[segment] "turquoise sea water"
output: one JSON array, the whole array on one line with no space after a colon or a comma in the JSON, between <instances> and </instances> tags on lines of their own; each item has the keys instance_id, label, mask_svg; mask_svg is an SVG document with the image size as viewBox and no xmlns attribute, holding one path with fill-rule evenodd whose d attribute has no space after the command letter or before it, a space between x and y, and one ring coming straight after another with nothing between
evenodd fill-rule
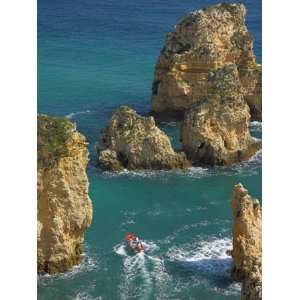
<instances>
[{"instance_id":1,"label":"turquoise sea water","mask_svg":"<svg viewBox=\"0 0 300 300\"><path fill-rule=\"evenodd\" d=\"M101 130L107 123L115 108L124 103L131 106L141 113L147 113L150 107L151 87L155 62L163 44L165 35L185 13L218 1L151 1L141 0L137 1L63 0L38 0L38 111L52 115L67 116L77 123L78 129L88 138L90 153L90 163L88 169L90 184L90 194L94 208L94 219L85 239L85 258L83 264L65 275L41 276L38 281L38 299L53 300L76 299L100 299L104 300L125 299L199 299L204 300L239 299L240 286L229 279L230 261L224 252L231 247L231 221L230 200L234 184L241 181L255 197L261 198L261 154L259 153L249 162L229 168L215 168L211 169L195 168L179 172L124 172L118 175L102 171L95 167L96 157L94 146ZM244 1L248 9L247 24L255 38L255 50L257 60L261 62L261 1ZM129 256L120 242L128 231L135 232L146 241L148 249L145 255ZM174 146L179 149L179 123L164 123L159 125L168 133ZM251 130L254 136L261 138L261 123L252 123Z\"/></svg>"}]
</instances>

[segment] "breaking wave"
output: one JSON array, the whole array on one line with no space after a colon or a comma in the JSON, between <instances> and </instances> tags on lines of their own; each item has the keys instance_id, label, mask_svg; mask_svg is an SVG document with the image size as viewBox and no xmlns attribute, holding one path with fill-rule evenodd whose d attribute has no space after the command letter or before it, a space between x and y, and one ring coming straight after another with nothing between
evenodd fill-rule
<instances>
[{"instance_id":1,"label":"breaking wave","mask_svg":"<svg viewBox=\"0 0 300 300\"><path fill-rule=\"evenodd\" d=\"M226 254L226 250L231 249L232 245L231 239L227 238L221 239L214 239L207 241L201 241L195 245L187 245L183 248L179 247L172 247L167 253L167 255L171 261L176 261L188 263L191 267L197 269L216 274L226 274L230 270L232 259Z\"/></svg>"},{"instance_id":2,"label":"breaking wave","mask_svg":"<svg viewBox=\"0 0 300 300\"><path fill-rule=\"evenodd\" d=\"M250 123L250 130L261 132L262 130L262 122L256 121L254 121Z\"/></svg>"}]
</instances>

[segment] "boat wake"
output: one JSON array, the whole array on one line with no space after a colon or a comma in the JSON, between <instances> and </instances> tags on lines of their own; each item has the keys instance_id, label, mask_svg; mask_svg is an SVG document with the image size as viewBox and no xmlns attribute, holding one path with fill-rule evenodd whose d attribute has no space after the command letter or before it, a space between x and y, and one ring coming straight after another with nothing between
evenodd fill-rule
<instances>
[{"instance_id":1,"label":"boat wake","mask_svg":"<svg viewBox=\"0 0 300 300\"><path fill-rule=\"evenodd\" d=\"M176 297L181 295L184 290L193 287L197 288L202 285L209 289L225 295L238 295L241 289L240 284L232 281L230 275L232 260L225 252L233 246L230 238L213 238L209 240L203 240L193 243L189 243L179 246L174 246L169 249L163 257L158 255L159 246L152 242L146 242L146 251L132 256L126 249L125 245L119 244L114 247L114 252L123 259L121 275L121 281L119 287L120 299L163 299L163 295L172 294ZM171 281L177 288L173 290L169 290Z\"/></svg>"},{"instance_id":2,"label":"boat wake","mask_svg":"<svg viewBox=\"0 0 300 300\"><path fill-rule=\"evenodd\" d=\"M170 278L166 272L163 259L154 254L159 248L155 243L144 241L145 251L134 255L130 254L127 250L125 244L119 244L114 247L114 252L123 258L123 262L121 280L119 287L120 299L152 299L154 293L163 295L163 287L165 282ZM155 297L159 299L159 296Z\"/></svg>"}]
</instances>

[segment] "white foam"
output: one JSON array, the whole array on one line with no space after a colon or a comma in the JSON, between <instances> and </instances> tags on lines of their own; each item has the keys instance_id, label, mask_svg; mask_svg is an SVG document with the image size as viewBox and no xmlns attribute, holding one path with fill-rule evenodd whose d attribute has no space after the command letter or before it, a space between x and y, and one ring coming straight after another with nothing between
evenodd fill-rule
<instances>
[{"instance_id":1,"label":"white foam","mask_svg":"<svg viewBox=\"0 0 300 300\"><path fill-rule=\"evenodd\" d=\"M86 111L72 112L71 113L66 115L66 118L71 119L72 119L76 116L78 115L87 114L91 112L90 110L84 110Z\"/></svg>"},{"instance_id":2,"label":"white foam","mask_svg":"<svg viewBox=\"0 0 300 300\"><path fill-rule=\"evenodd\" d=\"M222 287L218 286L209 286L208 289L213 291L219 294L222 294L226 296L237 296L241 294L241 283L237 282L232 282L227 285Z\"/></svg>"},{"instance_id":3,"label":"white foam","mask_svg":"<svg viewBox=\"0 0 300 300\"><path fill-rule=\"evenodd\" d=\"M262 122L258 121L252 121L250 124L250 126L260 126L261 127L262 126Z\"/></svg>"},{"instance_id":4,"label":"white foam","mask_svg":"<svg viewBox=\"0 0 300 300\"><path fill-rule=\"evenodd\" d=\"M199 167L190 167L187 171L186 176L193 178L200 178L207 177L212 175L211 170L209 168Z\"/></svg>"},{"instance_id":5,"label":"white foam","mask_svg":"<svg viewBox=\"0 0 300 300\"><path fill-rule=\"evenodd\" d=\"M92 297L92 296L85 292L80 292L76 294L75 298L72 298L72 300L102 300L104 299L100 296L96 297Z\"/></svg>"},{"instance_id":6,"label":"white foam","mask_svg":"<svg viewBox=\"0 0 300 300\"><path fill-rule=\"evenodd\" d=\"M237 282L232 282L225 290L223 287L223 289L216 287L212 290L214 290L223 294L227 296L236 295L240 295L241 289L241 284Z\"/></svg>"},{"instance_id":7,"label":"white foam","mask_svg":"<svg viewBox=\"0 0 300 300\"><path fill-rule=\"evenodd\" d=\"M133 298L140 299L149 299L155 290L157 294L157 289L161 288L162 284L168 280L168 274L166 273L163 260L154 253L160 248L153 241L143 241L145 247L145 251L134 255L130 255L127 253L125 245L118 244L114 248L114 250L118 255L123 256L123 269L121 278L121 282L119 287L120 291L120 299L129 299Z\"/></svg>"},{"instance_id":8,"label":"white foam","mask_svg":"<svg viewBox=\"0 0 300 300\"><path fill-rule=\"evenodd\" d=\"M147 270L145 264L145 255L143 251L137 254L132 256L126 256L123 262L123 276L120 288L120 299L130 299L133 295L139 299L148 299L148 295L151 293L152 287L152 283L151 276ZM136 284L137 279L139 282L138 287Z\"/></svg>"},{"instance_id":9,"label":"white foam","mask_svg":"<svg viewBox=\"0 0 300 300\"><path fill-rule=\"evenodd\" d=\"M172 279L171 275L167 273L165 266L164 261L162 258L154 256L148 255L147 254L147 259L152 262L151 263L152 267L152 272L151 272L153 280L153 285L155 285L155 290L157 295L157 299L164 299L164 298L166 294L165 290L169 287L169 283ZM162 298L158 297L160 295Z\"/></svg>"},{"instance_id":10,"label":"white foam","mask_svg":"<svg viewBox=\"0 0 300 300\"><path fill-rule=\"evenodd\" d=\"M200 240L197 242L187 243L181 246L174 246L170 248L166 255L169 259L169 261L178 264L182 268L188 270L195 275L190 278L188 282L186 282L185 278L178 278L177 281L176 293L179 293L184 290L196 287L203 286L207 289L215 291L219 294L227 295L236 295L240 294L241 287L239 283L233 282L230 277L230 272L232 264L232 259L226 253L226 251L232 248L232 241L228 238L219 238L215 237L207 240Z\"/></svg>"},{"instance_id":11,"label":"white foam","mask_svg":"<svg viewBox=\"0 0 300 300\"><path fill-rule=\"evenodd\" d=\"M38 284L45 285L54 280L67 279L72 278L78 274L83 273L89 272L98 268L98 261L87 252L86 252L82 254L84 255L82 262L78 265L73 267L70 271L64 273L52 274L54 275L46 274L39 274L38 277Z\"/></svg>"},{"instance_id":12,"label":"white foam","mask_svg":"<svg viewBox=\"0 0 300 300\"><path fill-rule=\"evenodd\" d=\"M117 174L122 175L129 176L135 178L151 178L160 177L160 176L164 177L164 175L171 174L172 172L173 171L163 170L148 170L130 171L126 169L125 169Z\"/></svg>"},{"instance_id":13,"label":"white foam","mask_svg":"<svg viewBox=\"0 0 300 300\"><path fill-rule=\"evenodd\" d=\"M127 251L127 245L126 247L125 243L121 243L119 244L118 244L113 247L113 251L120 256L126 257L131 256L129 257L133 256ZM159 250L159 246L153 242L151 241L146 241L142 240L145 250L145 252L150 254L158 250Z\"/></svg>"},{"instance_id":14,"label":"white foam","mask_svg":"<svg viewBox=\"0 0 300 300\"><path fill-rule=\"evenodd\" d=\"M119 244L115 246L114 245L113 251L114 249L114 252L120 256L124 256L124 257L128 256L128 254L126 250L126 245L124 244Z\"/></svg>"},{"instance_id":15,"label":"white foam","mask_svg":"<svg viewBox=\"0 0 300 300\"><path fill-rule=\"evenodd\" d=\"M248 162L261 162L262 158L262 150L260 150L256 152L255 155L250 158Z\"/></svg>"},{"instance_id":16,"label":"white foam","mask_svg":"<svg viewBox=\"0 0 300 300\"><path fill-rule=\"evenodd\" d=\"M157 176L160 172L164 172L162 171L145 170L135 171L130 171L126 169L123 169L125 170L114 172L108 171L104 171L103 174L108 177L117 177L124 176L122 177L143 178L149 178Z\"/></svg>"},{"instance_id":17,"label":"white foam","mask_svg":"<svg viewBox=\"0 0 300 300\"><path fill-rule=\"evenodd\" d=\"M175 177L173 176L195 179L199 179L214 176L218 176L222 175L227 176L233 176L237 174L241 174L247 176L256 174L261 164L262 153L260 149L252 158L247 161L241 162L243 163L236 164L231 167L222 167L218 166L213 168L195 167L191 167L185 170L143 170L135 171L123 170L119 172L112 172L106 171L102 173L105 176L110 178L117 177L124 177L135 180L138 179L151 179L166 182Z\"/></svg>"},{"instance_id":18,"label":"white foam","mask_svg":"<svg viewBox=\"0 0 300 300\"><path fill-rule=\"evenodd\" d=\"M159 250L159 246L155 243L154 242L145 240L144 242L143 240L143 242L145 249L146 253L152 253L158 250Z\"/></svg>"},{"instance_id":19,"label":"white foam","mask_svg":"<svg viewBox=\"0 0 300 300\"><path fill-rule=\"evenodd\" d=\"M227 238L220 239L214 239L207 241L201 241L191 247L191 245L187 245L182 247L172 247L167 253L168 258L169 256L170 261L175 261L191 263L190 264L191 267L215 274L226 274L230 270L232 261L230 257L226 253L227 250L232 248L232 244L231 239Z\"/></svg>"},{"instance_id":20,"label":"white foam","mask_svg":"<svg viewBox=\"0 0 300 300\"><path fill-rule=\"evenodd\" d=\"M250 130L258 132L261 132L262 130L262 122L256 121L254 121L250 123Z\"/></svg>"},{"instance_id":21,"label":"white foam","mask_svg":"<svg viewBox=\"0 0 300 300\"><path fill-rule=\"evenodd\" d=\"M191 177L198 178L208 176L210 175L209 170L208 168L198 167L192 167L185 170L142 170L134 171L125 169L121 171L117 172L104 171L103 174L104 175L111 178L114 177L125 177L133 179L145 179L143 178L152 179L158 179L162 181L168 181L172 176Z\"/></svg>"}]
</instances>

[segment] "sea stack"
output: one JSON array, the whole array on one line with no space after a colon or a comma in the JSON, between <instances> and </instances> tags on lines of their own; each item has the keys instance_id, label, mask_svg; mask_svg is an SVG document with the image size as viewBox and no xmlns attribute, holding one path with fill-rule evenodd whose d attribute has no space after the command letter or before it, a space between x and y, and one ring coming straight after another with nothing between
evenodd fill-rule
<instances>
[{"instance_id":1,"label":"sea stack","mask_svg":"<svg viewBox=\"0 0 300 300\"><path fill-rule=\"evenodd\" d=\"M37 135L38 149L37 192L38 223L37 242L37 266L38 272L54 273L67 271L73 266L79 264L82 259L82 245L84 238L84 233L91 223L92 217L92 204L88 194L88 188L89 184L86 172L86 168L88 161L88 152L85 139L76 129L75 125L65 118L50 117L45 115L38 115Z\"/></svg>"},{"instance_id":2,"label":"sea stack","mask_svg":"<svg viewBox=\"0 0 300 300\"><path fill-rule=\"evenodd\" d=\"M259 201L251 197L243 186L242 184L237 184L234 189L231 205L233 217L233 228L232 232L233 238L233 250L231 251L233 259L232 275L233 279L242 282L242 291L241 300L258 300L262 299L262 218L262 212Z\"/></svg>"},{"instance_id":3,"label":"sea stack","mask_svg":"<svg viewBox=\"0 0 300 300\"><path fill-rule=\"evenodd\" d=\"M102 169L113 171L119 171L126 168L130 170L141 169L180 169L187 168L189 164L184 153L176 153L173 149L169 137L157 127L153 117L144 117L139 115L132 109L126 106L122 106L116 110L112 117L109 125L102 131L100 140L97 146L99 157L99 164Z\"/></svg>"},{"instance_id":4,"label":"sea stack","mask_svg":"<svg viewBox=\"0 0 300 300\"><path fill-rule=\"evenodd\" d=\"M210 166L221 165L229 166L242 161L247 160L257 152L261 147L261 141L251 137L249 129L250 121L250 112L242 94L244 89L239 79L239 74L235 64L229 64L222 68L209 72L207 82L207 96L201 97L199 102L192 105L186 112L182 126L181 137L183 148L189 160L195 165L206 165Z\"/></svg>"},{"instance_id":5,"label":"sea stack","mask_svg":"<svg viewBox=\"0 0 300 300\"><path fill-rule=\"evenodd\" d=\"M252 120L261 120L261 65L257 64L253 49L253 38L245 24L246 7L242 4L235 4L224 3L205 8L192 12L183 18L175 27L173 31L167 34L165 44L156 63L155 72L152 88L152 112L159 117L163 118L168 117L183 118L184 112L202 97L207 96L209 73L217 69L221 69L232 63L237 67L239 82L243 85L242 95L249 106Z\"/></svg>"}]
</instances>

